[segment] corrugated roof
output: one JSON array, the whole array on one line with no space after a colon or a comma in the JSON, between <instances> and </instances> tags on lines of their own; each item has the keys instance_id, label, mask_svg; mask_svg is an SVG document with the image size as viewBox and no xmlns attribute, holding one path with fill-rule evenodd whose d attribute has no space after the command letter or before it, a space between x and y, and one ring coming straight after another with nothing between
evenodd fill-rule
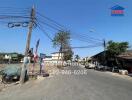
<instances>
[{"instance_id":1,"label":"corrugated roof","mask_svg":"<svg viewBox=\"0 0 132 100\"><path fill-rule=\"evenodd\" d=\"M128 59L132 59L132 50L127 50L127 51L123 53L118 56L119 58Z\"/></svg>"}]
</instances>

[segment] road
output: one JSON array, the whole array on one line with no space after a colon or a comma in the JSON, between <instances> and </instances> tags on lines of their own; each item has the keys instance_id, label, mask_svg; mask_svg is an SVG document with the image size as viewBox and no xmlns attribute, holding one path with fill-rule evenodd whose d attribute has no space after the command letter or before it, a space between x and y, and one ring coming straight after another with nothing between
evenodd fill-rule
<instances>
[{"instance_id":1,"label":"road","mask_svg":"<svg viewBox=\"0 0 132 100\"><path fill-rule=\"evenodd\" d=\"M109 74L92 70L87 70L87 74L83 75L74 75L76 74L68 75L61 75L63 74L56 75L52 77L47 78L43 80L30 82L25 84L21 86L18 85L10 88L2 92L0 92L0 100L132 100L132 80L122 79L124 78L115 77ZM72 67L67 67L66 70L84 70L86 69L79 67L76 66Z\"/></svg>"}]
</instances>

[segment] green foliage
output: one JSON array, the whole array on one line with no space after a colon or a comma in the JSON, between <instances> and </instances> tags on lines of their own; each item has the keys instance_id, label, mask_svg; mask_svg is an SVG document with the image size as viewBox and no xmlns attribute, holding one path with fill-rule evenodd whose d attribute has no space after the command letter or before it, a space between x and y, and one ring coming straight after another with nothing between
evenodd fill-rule
<instances>
[{"instance_id":1,"label":"green foliage","mask_svg":"<svg viewBox=\"0 0 132 100\"><path fill-rule=\"evenodd\" d=\"M109 56L110 57L114 57L126 51L127 49L129 44L127 43L129 42L117 42L109 41L108 44L107 49L107 53Z\"/></svg>"},{"instance_id":2,"label":"green foliage","mask_svg":"<svg viewBox=\"0 0 132 100\"><path fill-rule=\"evenodd\" d=\"M18 61L22 61L20 60L24 58L24 55L22 54L18 54Z\"/></svg>"},{"instance_id":3,"label":"green foliage","mask_svg":"<svg viewBox=\"0 0 132 100\"><path fill-rule=\"evenodd\" d=\"M75 59L77 62L80 58L79 55L75 55Z\"/></svg>"},{"instance_id":4,"label":"green foliage","mask_svg":"<svg viewBox=\"0 0 132 100\"><path fill-rule=\"evenodd\" d=\"M56 47L62 47L63 49L64 46L69 44L70 36L70 32L66 31L59 31L55 36L52 42L53 42L53 46Z\"/></svg>"},{"instance_id":5,"label":"green foliage","mask_svg":"<svg viewBox=\"0 0 132 100\"><path fill-rule=\"evenodd\" d=\"M70 60L72 60L73 53L70 47L69 49L67 49L64 53L64 59L65 61Z\"/></svg>"},{"instance_id":6,"label":"green foliage","mask_svg":"<svg viewBox=\"0 0 132 100\"><path fill-rule=\"evenodd\" d=\"M59 52L63 52L64 54L63 60L68 61L66 60L71 60L72 59L73 53L70 46L70 32L66 31L59 31L55 36L52 42L53 42L53 46L56 47L60 48Z\"/></svg>"}]
</instances>

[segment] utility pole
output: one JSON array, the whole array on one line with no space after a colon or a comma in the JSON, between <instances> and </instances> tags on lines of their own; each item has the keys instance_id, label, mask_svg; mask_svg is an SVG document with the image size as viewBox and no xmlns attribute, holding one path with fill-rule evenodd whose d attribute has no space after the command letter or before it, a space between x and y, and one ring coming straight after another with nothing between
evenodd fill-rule
<instances>
[{"instance_id":1,"label":"utility pole","mask_svg":"<svg viewBox=\"0 0 132 100\"><path fill-rule=\"evenodd\" d=\"M29 25L28 29L29 28L28 30L27 37L26 47L25 52L24 63L22 67L20 79L20 83L23 84L25 80L25 77L27 73L27 68L26 68L28 63L29 63L28 55L29 57L28 52L30 49L30 45L32 30L34 25L35 19L35 10L34 5L31 10L30 20Z\"/></svg>"},{"instance_id":2,"label":"utility pole","mask_svg":"<svg viewBox=\"0 0 132 100\"><path fill-rule=\"evenodd\" d=\"M33 5L31 12L31 14L29 26L29 30L27 36L27 40L25 52L25 56L29 55L28 54L28 52L30 48L31 35L33 26L34 26L35 16L35 9Z\"/></svg>"},{"instance_id":3,"label":"utility pole","mask_svg":"<svg viewBox=\"0 0 132 100\"><path fill-rule=\"evenodd\" d=\"M103 42L104 52L104 62L106 65L106 42L104 38Z\"/></svg>"},{"instance_id":4,"label":"utility pole","mask_svg":"<svg viewBox=\"0 0 132 100\"><path fill-rule=\"evenodd\" d=\"M106 42L104 38L103 43L104 51L106 51Z\"/></svg>"}]
</instances>

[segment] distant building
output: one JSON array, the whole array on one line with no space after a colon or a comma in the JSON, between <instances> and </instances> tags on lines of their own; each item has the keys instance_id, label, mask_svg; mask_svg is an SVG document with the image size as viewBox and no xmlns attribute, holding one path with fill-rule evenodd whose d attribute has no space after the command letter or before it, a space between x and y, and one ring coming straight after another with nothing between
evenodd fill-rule
<instances>
[{"instance_id":1,"label":"distant building","mask_svg":"<svg viewBox=\"0 0 132 100\"><path fill-rule=\"evenodd\" d=\"M56 63L59 62L57 63L62 62L64 54L63 52L55 52L50 55L52 56L45 56L45 58L43 60L46 62L52 63Z\"/></svg>"},{"instance_id":2,"label":"distant building","mask_svg":"<svg viewBox=\"0 0 132 100\"><path fill-rule=\"evenodd\" d=\"M64 53L62 52L55 52L51 54L52 56L52 60L56 61L57 60L62 60L64 55Z\"/></svg>"},{"instance_id":3,"label":"distant building","mask_svg":"<svg viewBox=\"0 0 132 100\"><path fill-rule=\"evenodd\" d=\"M52 56L44 56L46 57L42 60L47 63L48 62L52 62Z\"/></svg>"},{"instance_id":4,"label":"distant building","mask_svg":"<svg viewBox=\"0 0 132 100\"><path fill-rule=\"evenodd\" d=\"M11 55L5 55L4 59L11 59Z\"/></svg>"},{"instance_id":5,"label":"distant building","mask_svg":"<svg viewBox=\"0 0 132 100\"><path fill-rule=\"evenodd\" d=\"M84 57L83 59L84 61L88 61L91 60L91 57Z\"/></svg>"},{"instance_id":6,"label":"distant building","mask_svg":"<svg viewBox=\"0 0 132 100\"><path fill-rule=\"evenodd\" d=\"M22 54L14 53L0 53L0 63L8 63L9 61L12 62L20 62L21 60L24 56Z\"/></svg>"}]
</instances>

